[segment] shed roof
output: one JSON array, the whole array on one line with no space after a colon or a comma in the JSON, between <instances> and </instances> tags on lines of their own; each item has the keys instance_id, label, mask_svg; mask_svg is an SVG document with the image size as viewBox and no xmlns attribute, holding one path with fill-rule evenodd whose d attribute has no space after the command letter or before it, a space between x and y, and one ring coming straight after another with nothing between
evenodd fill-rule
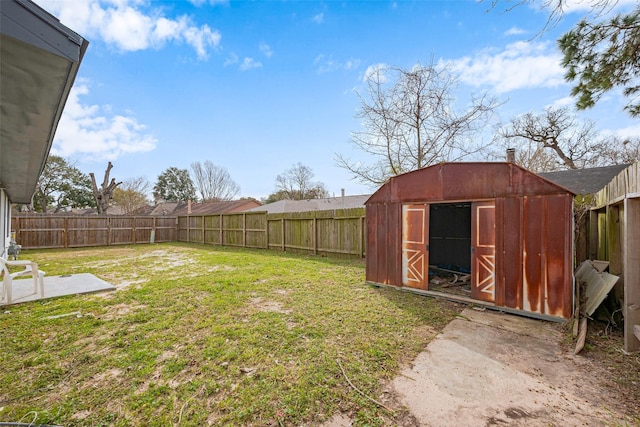
<instances>
[{"instance_id":1,"label":"shed roof","mask_svg":"<svg viewBox=\"0 0 640 427\"><path fill-rule=\"evenodd\" d=\"M316 211L339 209L347 209L364 207L364 203L371 195L352 195L354 196L335 197L329 198L302 200L282 200L251 209L249 211L265 211L271 214Z\"/></svg>"},{"instance_id":2,"label":"shed roof","mask_svg":"<svg viewBox=\"0 0 640 427\"><path fill-rule=\"evenodd\" d=\"M6 191L11 201L15 203L30 203L39 177L44 167L67 98L89 42L60 23L56 18L29 0L2 0L0 5L0 101L2 108L0 114L0 184Z\"/></svg>"},{"instance_id":3,"label":"shed roof","mask_svg":"<svg viewBox=\"0 0 640 427\"><path fill-rule=\"evenodd\" d=\"M621 165L617 165L585 169L568 170L540 173L538 174L546 179L570 190L574 193L583 195L595 193L599 191L606 186L616 176L623 170L630 166L628 163Z\"/></svg>"},{"instance_id":4,"label":"shed roof","mask_svg":"<svg viewBox=\"0 0 640 427\"><path fill-rule=\"evenodd\" d=\"M563 194L575 194L569 190L531 172L513 163L505 162L473 162L461 163L442 163L393 177L381 187L366 201L366 205L377 203L478 200L500 197Z\"/></svg>"}]
</instances>

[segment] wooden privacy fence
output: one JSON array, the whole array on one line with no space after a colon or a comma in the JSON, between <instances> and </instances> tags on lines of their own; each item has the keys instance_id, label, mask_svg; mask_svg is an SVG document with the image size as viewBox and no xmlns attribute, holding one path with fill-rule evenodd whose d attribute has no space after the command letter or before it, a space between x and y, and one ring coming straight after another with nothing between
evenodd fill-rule
<instances>
[{"instance_id":1,"label":"wooden privacy fence","mask_svg":"<svg viewBox=\"0 0 640 427\"><path fill-rule=\"evenodd\" d=\"M365 253L365 208L355 208L295 213L271 214L264 212L252 212L180 217L178 219L178 241L230 246L302 252L325 255L342 255L364 257Z\"/></svg>"},{"instance_id":2,"label":"wooden privacy fence","mask_svg":"<svg viewBox=\"0 0 640 427\"><path fill-rule=\"evenodd\" d=\"M157 242L168 242L176 240L176 216L79 216L69 215L65 216L51 215L21 215L12 217L12 229L16 234L16 240L24 249L45 248L63 248L97 246L103 246Z\"/></svg>"},{"instance_id":3,"label":"wooden privacy fence","mask_svg":"<svg viewBox=\"0 0 640 427\"><path fill-rule=\"evenodd\" d=\"M264 212L254 212L182 216L96 216L20 215L12 217L12 228L16 233L16 240L24 249L47 248L63 248L178 241L240 247L302 252L324 255L335 255L365 257L366 240L365 208L354 208L311 212L272 214Z\"/></svg>"}]
</instances>

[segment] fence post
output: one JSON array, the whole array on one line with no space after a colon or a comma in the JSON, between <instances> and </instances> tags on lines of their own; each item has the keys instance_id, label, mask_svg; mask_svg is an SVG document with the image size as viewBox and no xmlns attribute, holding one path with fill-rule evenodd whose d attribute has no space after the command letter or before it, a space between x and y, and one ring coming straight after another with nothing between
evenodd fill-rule
<instances>
[{"instance_id":1,"label":"fence post","mask_svg":"<svg viewBox=\"0 0 640 427\"><path fill-rule=\"evenodd\" d=\"M111 218L109 217L107 217L107 246L110 246L111 244Z\"/></svg>"},{"instance_id":2,"label":"fence post","mask_svg":"<svg viewBox=\"0 0 640 427\"><path fill-rule=\"evenodd\" d=\"M223 237L224 237L223 228L224 216L221 212L220 216L219 227L219 244L222 246L224 246Z\"/></svg>"},{"instance_id":3,"label":"fence post","mask_svg":"<svg viewBox=\"0 0 640 427\"><path fill-rule=\"evenodd\" d=\"M317 212L314 212L312 227L313 229L313 251L314 255L317 255Z\"/></svg>"},{"instance_id":4,"label":"fence post","mask_svg":"<svg viewBox=\"0 0 640 427\"><path fill-rule=\"evenodd\" d=\"M246 238L247 234L246 227L246 213L243 212L242 214L243 222L242 229L243 227L243 247L247 248L246 247Z\"/></svg>"},{"instance_id":5,"label":"fence post","mask_svg":"<svg viewBox=\"0 0 640 427\"><path fill-rule=\"evenodd\" d=\"M285 235L285 219L283 218L281 218L281 245L283 253L285 250L286 252Z\"/></svg>"},{"instance_id":6,"label":"fence post","mask_svg":"<svg viewBox=\"0 0 640 427\"><path fill-rule=\"evenodd\" d=\"M269 250L269 242L270 244L269 237L269 222L268 213L265 213L264 216L265 220L265 224L266 230L265 228L266 244L265 249Z\"/></svg>"},{"instance_id":7,"label":"fence post","mask_svg":"<svg viewBox=\"0 0 640 427\"><path fill-rule=\"evenodd\" d=\"M360 244L360 257L363 258L365 257L365 232L366 220L366 216L360 219L360 240L359 238Z\"/></svg>"},{"instance_id":8,"label":"fence post","mask_svg":"<svg viewBox=\"0 0 640 427\"><path fill-rule=\"evenodd\" d=\"M205 216L203 213L202 218L202 223L201 227L202 233L202 244L205 244Z\"/></svg>"},{"instance_id":9,"label":"fence post","mask_svg":"<svg viewBox=\"0 0 640 427\"><path fill-rule=\"evenodd\" d=\"M64 223L63 234L63 242L64 248L68 248L68 216L67 218L65 215L63 225Z\"/></svg>"},{"instance_id":10,"label":"fence post","mask_svg":"<svg viewBox=\"0 0 640 427\"><path fill-rule=\"evenodd\" d=\"M155 238L157 222L156 223L157 218L155 217L156 216L152 217L152 228L150 236L150 243L155 243Z\"/></svg>"}]
</instances>

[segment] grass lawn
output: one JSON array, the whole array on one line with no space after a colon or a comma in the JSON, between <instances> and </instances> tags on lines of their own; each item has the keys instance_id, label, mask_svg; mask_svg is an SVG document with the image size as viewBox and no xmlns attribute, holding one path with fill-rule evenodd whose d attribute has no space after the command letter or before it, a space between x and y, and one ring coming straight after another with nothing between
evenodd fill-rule
<instances>
[{"instance_id":1,"label":"grass lawn","mask_svg":"<svg viewBox=\"0 0 640 427\"><path fill-rule=\"evenodd\" d=\"M0 421L31 422L69 426L134 425L317 425L339 412L354 417L356 425L383 425L395 416L357 392L346 379L371 399L379 399L384 383L397 375L401 364L414 358L428 342L463 306L389 289L374 288L365 284L363 260L340 260L260 250L244 250L199 245L159 244L88 249L24 251L23 258L38 261L48 276L89 272L119 287L116 292L67 297L0 308ZM77 311L80 315L50 318Z\"/></svg>"}]
</instances>

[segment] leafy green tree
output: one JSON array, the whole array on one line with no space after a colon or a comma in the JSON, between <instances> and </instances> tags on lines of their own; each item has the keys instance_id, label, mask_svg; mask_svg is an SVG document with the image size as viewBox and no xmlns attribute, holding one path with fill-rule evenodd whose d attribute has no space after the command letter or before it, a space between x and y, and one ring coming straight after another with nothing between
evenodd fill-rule
<instances>
[{"instance_id":1,"label":"leafy green tree","mask_svg":"<svg viewBox=\"0 0 640 427\"><path fill-rule=\"evenodd\" d=\"M559 39L558 43L563 55L562 65L566 70L565 79L576 83L570 94L577 97L577 109L586 109L592 107L606 93L615 88L620 88L627 99L625 109L631 116L640 117L640 5L634 11L627 14L620 14L608 20L598 22L580 21L574 28Z\"/></svg>"},{"instance_id":2,"label":"leafy green tree","mask_svg":"<svg viewBox=\"0 0 640 427\"><path fill-rule=\"evenodd\" d=\"M33 201L33 210L44 213L52 212L58 212L65 209L95 207L95 201L91 187L91 181L88 175L84 174L69 161L60 156L54 155L49 155L43 171L38 181L35 195Z\"/></svg>"},{"instance_id":3,"label":"leafy green tree","mask_svg":"<svg viewBox=\"0 0 640 427\"><path fill-rule=\"evenodd\" d=\"M197 200L195 188L187 169L181 169L174 167L169 167L159 175L153 189L154 199L159 200L178 202L177 201Z\"/></svg>"}]
</instances>

